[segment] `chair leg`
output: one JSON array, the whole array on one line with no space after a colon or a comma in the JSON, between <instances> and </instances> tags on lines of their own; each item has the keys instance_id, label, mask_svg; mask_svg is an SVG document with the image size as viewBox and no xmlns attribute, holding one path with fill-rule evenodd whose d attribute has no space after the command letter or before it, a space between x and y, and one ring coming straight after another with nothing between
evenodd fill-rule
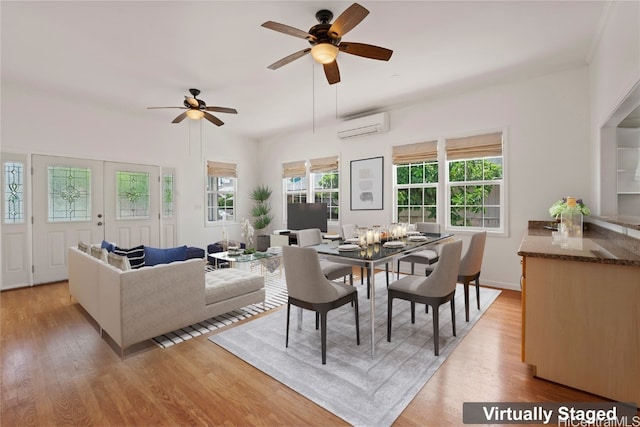
<instances>
[{"instance_id":1,"label":"chair leg","mask_svg":"<svg viewBox=\"0 0 640 427\"><path fill-rule=\"evenodd\" d=\"M354 293L355 319L356 331L357 345L360 345L359 323L359 309L358 302L357 293Z\"/></svg>"},{"instance_id":2,"label":"chair leg","mask_svg":"<svg viewBox=\"0 0 640 427\"><path fill-rule=\"evenodd\" d=\"M453 332L453 336L456 336L456 332L455 315L455 306L454 297L452 297L450 301L451 309L452 326Z\"/></svg>"},{"instance_id":3,"label":"chair leg","mask_svg":"<svg viewBox=\"0 0 640 427\"><path fill-rule=\"evenodd\" d=\"M361 275L360 273L361 280L361 284L365 283L364 282L364 269L365 268L361 267Z\"/></svg>"},{"instance_id":4,"label":"chair leg","mask_svg":"<svg viewBox=\"0 0 640 427\"><path fill-rule=\"evenodd\" d=\"M290 320L290 309L291 305L289 302L287 305L287 313L286 332L286 338L285 347L288 347L289 330Z\"/></svg>"},{"instance_id":5,"label":"chair leg","mask_svg":"<svg viewBox=\"0 0 640 427\"><path fill-rule=\"evenodd\" d=\"M319 323L320 315L317 311L315 314L316 324L316 330L319 329Z\"/></svg>"},{"instance_id":6,"label":"chair leg","mask_svg":"<svg viewBox=\"0 0 640 427\"><path fill-rule=\"evenodd\" d=\"M397 263L397 274L396 279L399 280L400 270L400 262L402 261L398 260Z\"/></svg>"},{"instance_id":7,"label":"chair leg","mask_svg":"<svg viewBox=\"0 0 640 427\"><path fill-rule=\"evenodd\" d=\"M324 312L320 314L320 316L322 325L321 326L321 332L322 360L322 364L325 365L326 363L326 349L327 343L326 345L327 325L327 314L328 313Z\"/></svg>"},{"instance_id":8,"label":"chair leg","mask_svg":"<svg viewBox=\"0 0 640 427\"><path fill-rule=\"evenodd\" d=\"M480 297L479 280L479 273L475 280L476 282L476 289L477 305L477 309L480 310Z\"/></svg>"},{"instance_id":9,"label":"chair leg","mask_svg":"<svg viewBox=\"0 0 640 427\"><path fill-rule=\"evenodd\" d=\"M466 322L469 322L469 282L466 278L463 281L464 294L465 312L465 318Z\"/></svg>"},{"instance_id":10,"label":"chair leg","mask_svg":"<svg viewBox=\"0 0 640 427\"><path fill-rule=\"evenodd\" d=\"M432 313L433 318L434 336L434 350L435 356L439 356L439 310L437 305L432 306L433 315Z\"/></svg>"},{"instance_id":11,"label":"chair leg","mask_svg":"<svg viewBox=\"0 0 640 427\"><path fill-rule=\"evenodd\" d=\"M414 324L415 324L415 302L413 301L410 302L411 306L411 323Z\"/></svg>"},{"instance_id":12,"label":"chair leg","mask_svg":"<svg viewBox=\"0 0 640 427\"><path fill-rule=\"evenodd\" d=\"M387 326L387 342L391 341L392 316L393 296L389 295L388 296L388 305Z\"/></svg>"},{"instance_id":13,"label":"chair leg","mask_svg":"<svg viewBox=\"0 0 640 427\"><path fill-rule=\"evenodd\" d=\"M389 282L389 263L387 263L385 264L386 276L386 284L388 288Z\"/></svg>"},{"instance_id":14,"label":"chair leg","mask_svg":"<svg viewBox=\"0 0 640 427\"><path fill-rule=\"evenodd\" d=\"M415 265L414 263L411 263L411 275L414 275L414 271Z\"/></svg>"}]
</instances>

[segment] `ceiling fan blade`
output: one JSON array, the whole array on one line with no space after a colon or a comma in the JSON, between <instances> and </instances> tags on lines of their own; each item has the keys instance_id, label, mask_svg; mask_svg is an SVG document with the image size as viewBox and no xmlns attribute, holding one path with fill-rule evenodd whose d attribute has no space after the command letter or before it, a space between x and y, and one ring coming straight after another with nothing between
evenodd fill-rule
<instances>
[{"instance_id":1,"label":"ceiling fan blade","mask_svg":"<svg viewBox=\"0 0 640 427\"><path fill-rule=\"evenodd\" d=\"M175 118L172 122L173 123L179 123L187 117L187 113L186 111L184 112Z\"/></svg>"},{"instance_id":2,"label":"ceiling fan blade","mask_svg":"<svg viewBox=\"0 0 640 427\"><path fill-rule=\"evenodd\" d=\"M199 107L199 103L197 99L193 97L187 96L185 96L185 99L187 103L193 107Z\"/></svg>"},{"instance_id":3,"label":"ceiling fan blade","mask_svg":"<svg viewBox=\"0 0 640 427\"><path fill-rule=\"evenodd\" d=\"M281 59L268 66L269 69L275 70L307 54L311 51L311 48L307 48L300 51L296 52Z\"/></svg>"},{"instance_id":4,"label":"ceiling fan blade","mask_svg":"<svg viewBox=\"0 0 640 427\"><path fill-rule=\"evenodd\" d=\"M329 29L328 35L333 38L341 38L348 32L361 22L369 13L367 9L356 3L354 3L341 14L334 22Z\"/></svg>"},{"instance_id":5,"label":"ceiling fan blade","mask_svg":"<svg viewBox=\"0 0 640 427\"><path fill-rule=\"evenodd\" d=\"M205 107L204 110L209 111L213 111L217 112L233 114L237 114L237 110L233 108L222 107L218 107L215 106L211 107Z\"/></svg>"},{"instance_id":6,"label":"ceiling fan blade","mask_svg":"<svg viewBox=\"0 0 640 427\"><path fill-rule=\"evenodd\" d=\"M212 123L218 126L221 126L225 123L221 121L221 120L207 112L203 112L204 114L204 118L211 122Z\"/></svg>"},{"instance_id":7,"label":"ceiling fan blade","mask_svg":"<svg viewBox=\"0 0 640 427\"><path fill-rule=\"evenodd\" d=\"M147 107L147 109L179 109L187 109L184 107Z\"/></svg>"},{"instance_id":8,"label":"ceiling fan blade","mask_svg":"<svg viewBox=\"0 0 640 427\"><path fill-rule=\"evenodd\" d=\"M328 64L323 64L323 66L327 80L330 85L340 82L340 74L338 66L335 60Z\"/></svg>"},{"instance_id":9,"label":"ceiling fan blade","mask_svg":"<svg viewBox=\"0 0 640 427\"><path fill-rule=\"evenodd\" d=\"M340 51L346 53L368 58L373 59L388 61L392 55L393 51L388 49L368 44L358 43L342 42L338 47Z\"/></svg>"},{"instance_id":10,"label":"ceiling fan blade","mask_svg":"<svg viewBox=\"0 0 640 427\"><path fill-rule=\"evenodd\" d=\"M316 37L312 35L305 31L283 24L271 21L267 21L260 26L279 32L296 37L308 40L316 40Z\"/></svg>"}]
</instances>

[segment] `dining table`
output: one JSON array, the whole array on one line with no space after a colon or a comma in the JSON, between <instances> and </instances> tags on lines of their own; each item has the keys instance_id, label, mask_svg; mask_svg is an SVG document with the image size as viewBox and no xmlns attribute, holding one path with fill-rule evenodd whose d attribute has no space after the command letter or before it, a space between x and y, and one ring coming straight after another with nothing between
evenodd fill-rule
<instances>
[{"instance_id":1,"label":"dining table","mask_svg":"<svg viewBox=\"0 0 640 427\"><path fill-rule=\"evenodd\" d=\"M394 266L394 261L414 252L426 249L431 246L443 243L452 239L454 234L444 233L415 233L405 237L362 246L355 243L350 243L350 239L344 240L330 240L310 247L316 250L323 257L331 261L367 268L370 280L370 304L371 346L371 358L375 355L375 267L390 263Z\"/></svg>"}]
</instances>

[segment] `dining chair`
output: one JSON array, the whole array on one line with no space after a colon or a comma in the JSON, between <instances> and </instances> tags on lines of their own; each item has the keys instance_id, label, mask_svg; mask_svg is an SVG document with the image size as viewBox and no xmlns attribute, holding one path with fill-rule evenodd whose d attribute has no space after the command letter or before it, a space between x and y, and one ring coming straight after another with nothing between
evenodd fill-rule
<instances>
[{"instance_id":1,"label":"dining chair","mask_svg":"<svg viewBox=\"0 0 640 427\"><path fill-rule=\"evenodd\" d=\"M311 310L316 313L316 330L320 323L321 339L322 365L326 364L327 315L329 311L349 303L355 307L356 344L360 345L359 324L359 314L357 290L352 286L337 282L330 281L325 277L321 267L317 252L312 248L285 246L283 250L283 258L285 269L286 284L288 293L286 335L286 341L285 345L288 349L291 304L303 309Z\"/></svg>"},{"instance_id":2,"label":"dining chair","mask_svg":"<svg viewBox=\"0 0 640 427\"><path fill-rule=\"evenodd\" d=\"M455 319L455 304L454 299L463 241L458 240L441 246L440 258L431 275L427 276L406 276L390 284L388 288L387 340L391 343L391 335L393 312L393 299L402 299L411 302L411 323L415 325L415 303L422 303L432 307L434 346L434 355L439 356L439 306L450 301L453 336L456 336Z\"/></svg>"},{"instance_id":3,"label":"dining chair","mask_svg":"<svg viewBox=\"0 0 640 427\"><path fill-rule=\"evenodd\" d=\"M432 249L426 249L414 252L409 255L398 259L397 264L397 278L399 278L400 272L400 262L407 262L411 263L411 275L414 275L414 268L415 264L422 264L431 265L437 262L439 257L437 246ZM424 233L440 234L440 223L424 222L416 222L416 231Z\"/></svg>"},{"instance_id":4,"label":"dining chair","mask_svg":"<svg viewBox=\"0 0 640 427\"><path fill-rule=\"evenodd\" d=\"M473 233L468 247L460 262L457 281L463 284L464 288L465 312L465 321L469 322L469 286L471 282L475 280L477 304L477 309L480 310L480 297L479 280L481 269L487 233L486 231Z\"/></svg>"},{"instance_id":5,"label":"dining chair","mask_svg":"<svg viewBox=\"0 0 640 427\"><path fill-rule=\"evenodd\" d=\"M351 265L344 264L330 261L325 259L321 259L320 262L321 267L324 274L327 279L332 280L349 277L350 283L353 286L353 270ZM306 229L297 231L297 241L299 247L307 247L317 245L322 243L322 235L320 229L315 228L313 229Z\"/></svg>"}]
</instances>

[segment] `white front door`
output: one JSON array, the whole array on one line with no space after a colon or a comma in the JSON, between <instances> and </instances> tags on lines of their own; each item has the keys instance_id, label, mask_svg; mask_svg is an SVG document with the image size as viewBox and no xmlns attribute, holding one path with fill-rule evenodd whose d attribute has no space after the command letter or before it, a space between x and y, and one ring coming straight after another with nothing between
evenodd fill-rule
<instances>
[{"instance_id":1,"label":"white front door","mask_svg":"<svg viewBox=\"0 0 640 427\"><path fill-rule=\"evenodd\" d=\"M105 240L113 243L122 248L130 248L141 245L160 247L160 181L159 167L153 166L122 163L105 162L104 166L105 176L104 184L105 204Z\"/></svg>"},{"instance_id":2,"label":"white front door","mask_svg":"<svg viewBox=\"0 0 640 427\"><path fill-rule=\"evenodd\" d=\"M70 246L74 246L80 241L99 244L104 237L103 186L103 161L98 161L49 156L32 155L33 179L33 265L33 283L38 284L64 280L68 277L67 266L67 251Z\"/></svg>"},{"instance_id":3,"label":"white front door","mask_svg":"<svg viewBox=\"0 0 640 427\"><path fill-rule=\"evenodd\" d=\"M2 209L2 289L26 286L30 284L30 274L31 266L29 244L29 218L27 214L27 209L29 197L28 172L28 156L24 154L18 154L2 153L2 177L0 183L3 190Z\"/></svg>"}]
</instances>

